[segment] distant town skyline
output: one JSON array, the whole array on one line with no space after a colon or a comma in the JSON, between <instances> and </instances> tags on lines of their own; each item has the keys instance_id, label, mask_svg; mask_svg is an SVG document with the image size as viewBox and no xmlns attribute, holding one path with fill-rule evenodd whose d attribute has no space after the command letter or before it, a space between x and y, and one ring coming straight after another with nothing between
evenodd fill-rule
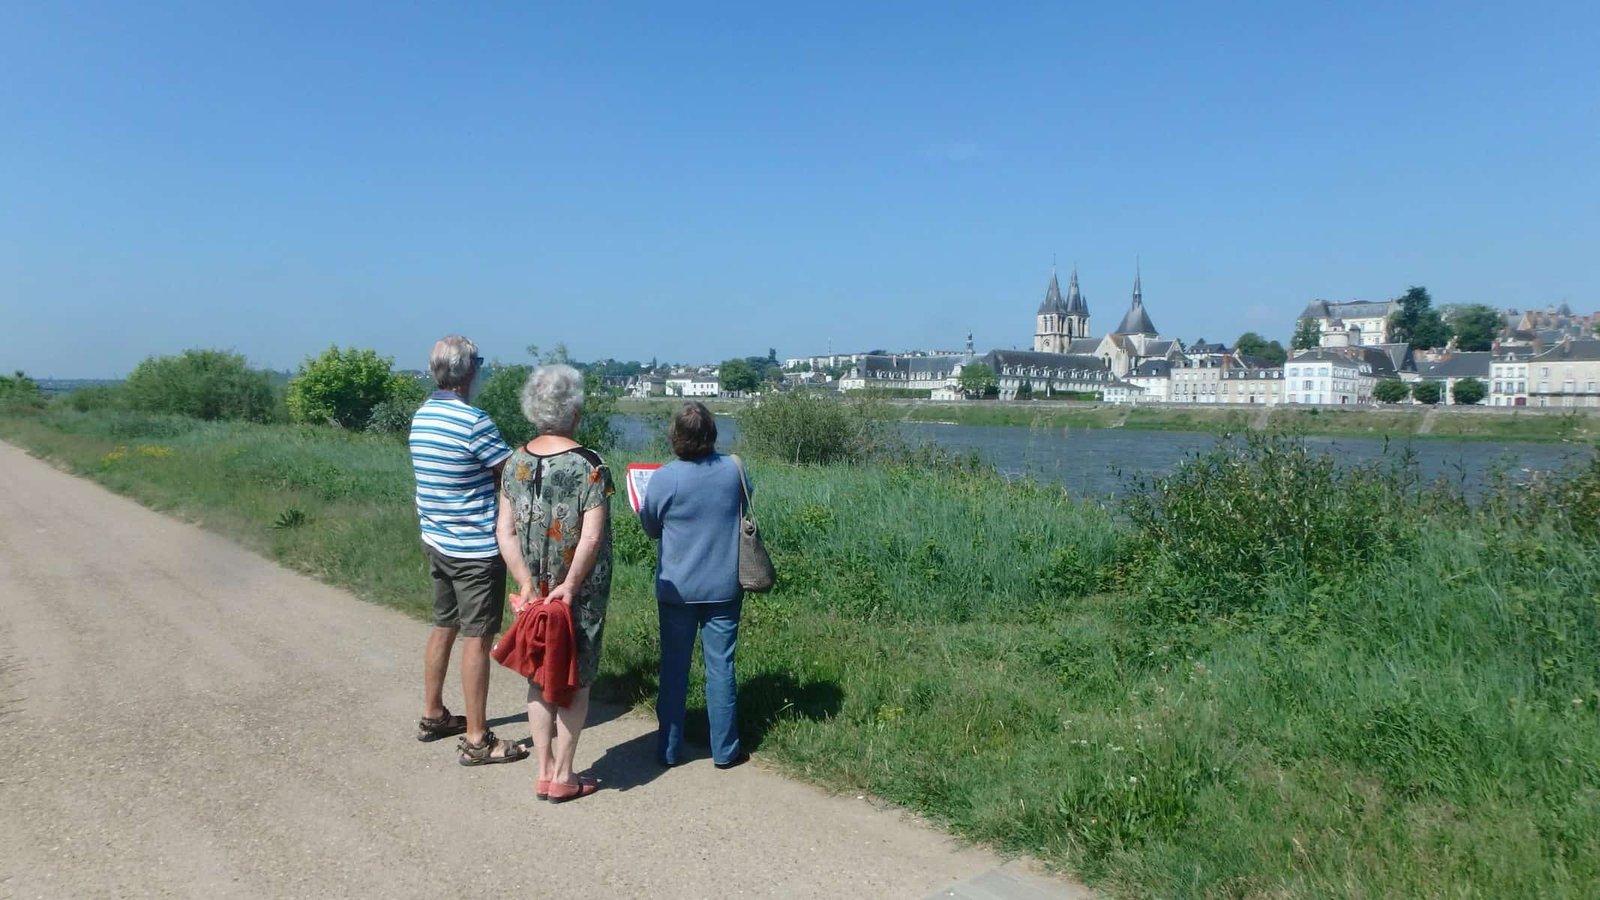
<instances>
[{"instance_id":1,"label":"distant town skyline","mask_svg":"<svg viewBox=\"0 0 1600 900\"><path fill-rule=\"evenodd\" d=\"M372 8L292 3L236 8L94 3L0 8L0 65L13 89L0 95L0 366L46 377L120 377L145 356L201 347L237 350L262 368L289 369L330 345L370 347L416 369L441 333L468 333L494 358L519 362L525 345L565 343L576 358L709 361L750 354L960 347L970 331L982 347L1023 348L1052 269L1076 270L1099 333L1127 308L1138 263L1148 311L1168 338L1230 341L1247 330L1287 343L1297 313L1313 300L1386 300L1424 284L1438 304L1599 308L1600 204L1600 91L1590 73L1600 9L1578 1L1521 7L1356 3L1327 8L1196 9L1186 4L1076 9L1045 3L947 9L823 5L689 10L634 4L588 7Z\"/></svg>"}]
</instances>

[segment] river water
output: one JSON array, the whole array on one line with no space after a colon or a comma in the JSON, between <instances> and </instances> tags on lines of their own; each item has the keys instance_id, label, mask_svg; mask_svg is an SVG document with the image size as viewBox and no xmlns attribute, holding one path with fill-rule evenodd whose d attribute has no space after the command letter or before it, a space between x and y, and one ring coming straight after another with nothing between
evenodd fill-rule
<instances>
[{"instance_id":1,"label":"river water","mask_svg":"<svg viewBox=\"0 0 1600 900\"><path fill-rule=\"evenodd\" d=\"M1071 494L1089 499L1118 495L1132 476L1165 474L1184 459L1213 446L1219 437L1208 433L1143 431L1126 429L1042 428L929 424L899 424L902 435L913 444L933 444L961 452L971 451L1009 477L1029 477L1062 484ZM1413 452L1422 475L1429 480L1444 478L1463 485L1469 493L1482 484L1486 473L1498 465L1508 468L1513 476L1558 468L1586 459L1591 450L1584 444L1504 443L1439 439L1393 440L1341 437L1305 437L1309 445L1351 462L1364 462L1398 454L1408 447ZM632 416L617 416L625 447L644 447L657 433L645 420ZM729 449L738 442L738 423L725 416L718 418L719 447Z\"/></svg>"}]
</instances>

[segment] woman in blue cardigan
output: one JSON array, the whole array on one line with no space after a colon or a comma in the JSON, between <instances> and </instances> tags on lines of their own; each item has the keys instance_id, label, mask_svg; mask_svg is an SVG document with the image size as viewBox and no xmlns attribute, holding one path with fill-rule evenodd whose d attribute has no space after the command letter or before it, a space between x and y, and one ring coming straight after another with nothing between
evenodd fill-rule
<instances>
[{"instance_id":1,"label":"woman in blue cardigan","mask_svg":"<svg viewBox=\"0 0 1600 900\"><path fill-rule=\"evenodd\" d=\"M700 402L686 402L674 415L667 434L677 459L653 473L641 504L640 517L645 534L661 541L656 576L661 655L658 703L658 760L668 767L680 763L689 671L696 632L700 634L705 672L705 688L713 761L719 769L731 768L748 760L737 732L735 654L743 594L738 577L738 541L744 490L738 461L715 451L717 432L714 415Z\"/></svg>"}]
</instances>

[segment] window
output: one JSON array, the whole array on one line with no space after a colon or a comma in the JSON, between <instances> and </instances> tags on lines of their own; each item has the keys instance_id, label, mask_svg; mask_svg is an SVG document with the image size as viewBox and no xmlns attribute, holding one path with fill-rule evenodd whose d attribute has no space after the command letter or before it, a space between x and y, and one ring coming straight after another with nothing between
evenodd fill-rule
<instances>
[{"instance_id":1,"label":"window","mask_svg":"<svg viewBox=\"0 0 1600 900\"><path fill-rule=\"evenodd\" d=\"M1304 381L1303 388L1304 390L1309 391L1314 390L1314 381L1309 379Z\"/></svg>"},{"instance_id":2,"label":"window","mask_svg":"<svg viewBox=\"0 0 1600 900\"><path fill-rule=\"evenodd\" d=\"M1549 367L1541 367L1540 372L1540 377L1548 377L1550 373Z\"/></svg>"}]
</instances>

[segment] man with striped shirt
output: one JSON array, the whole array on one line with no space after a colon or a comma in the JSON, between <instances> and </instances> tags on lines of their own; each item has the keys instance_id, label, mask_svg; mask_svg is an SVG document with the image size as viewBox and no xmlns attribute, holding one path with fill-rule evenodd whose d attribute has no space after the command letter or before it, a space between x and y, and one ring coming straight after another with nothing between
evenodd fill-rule
<instances>
[{"instance_id":1,"label":"man with striped shirt","mask_svg":"<svg viewBox=\"0 0 1600 900\"><path fill-rule=\"evenodd\" d=\"M430 371L439 389L414 413L409 439L416 483L416 506L433 584L434 625L426 645L424 673L424 714L418 724L418 740L428 741L463 734L458 748L461 765L513 762L526 756L528 751L496 738L488 728L486 712L490 650L501 622L506 592L506 571L498 549L495 528L500 471L511 452L487 413L468 404L467 398L483 362L473 341L453 334L437 341L430 358ZM442 691L451 651L458 632L463 640L461 669L466 716L453 715L443 706Z\"/></svg>"}]
</instances>

